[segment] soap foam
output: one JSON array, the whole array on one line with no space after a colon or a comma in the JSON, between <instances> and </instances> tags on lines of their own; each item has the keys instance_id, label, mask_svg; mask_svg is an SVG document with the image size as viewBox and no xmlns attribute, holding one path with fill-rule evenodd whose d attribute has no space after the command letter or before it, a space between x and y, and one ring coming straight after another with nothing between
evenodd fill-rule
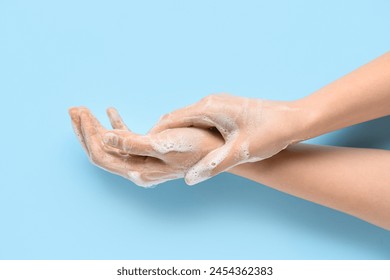
<instances>
[{"instance_id":1,"label":"soap foam","mask_svg":"<svg viewBox=\"0 0 390 280\"><path fill-rule=\"evenodd\" d=\"M251 156L250 153L249 148L249 144L246 140L246 142L242 143L240 147L239 161L244 161L249 160Z\"/></svg>"},{"instance_id":2,"label":"soap foam","mask_svg":"<svg viewBox=\"0 0 390 280\"><path fill-rule=\"evenodd\" d=\"M161 154L166 154L170 152L193 152L194 150L193 143L188 141L182 137L178 139L170 139L172 138L164 139L158 139L150 142L153 148L156 152L157 152Z\"/></svg>"},{"instance_id":3,"label":"soap foam","mask_svg":"<svg viewBox=\"0 0 390 280\"><path fill-rule=\"evenodd\" d=\"M206 180L211 177L212 171L224 161L232 150L233 142L229 142L220 148L212 152L205 157L212 157L212 160L206 160L206 165L203 160L199 162L188 171L186 175L186 180L187 184L192 185L199 183Z\"/></svg>"},{"instance_id":4,"label":"soap foam","mask_svg":"<svg viewBox=\"0 0 390 280\"><path fill-rule=\"evenodd\" d=\"M145 179L142 177L148 177L147 174L141 174L140 172L134 171L130 171L126 173L128 177L132 182L141 187L148 188L150 188L162 183L167 182L167 181L176 179L183 178L183 173L177 173L179 172L173 173L159 174L159 176L154 176L148 175L152 178Z\"/></svg>"},{"instance_id":5,"label":"soap foam","mask_svg":"<svg viewBox=\"0 0 390 280\"><path fill-rule=\"evenodd\" d=\"M128 173L127 171L128 178L133 182L139 186L147 188L148 187L152 187L154 184L151 182L147 182L143 180L140 173L136 171L129 171Z\"/></svg>"}]
</instances>

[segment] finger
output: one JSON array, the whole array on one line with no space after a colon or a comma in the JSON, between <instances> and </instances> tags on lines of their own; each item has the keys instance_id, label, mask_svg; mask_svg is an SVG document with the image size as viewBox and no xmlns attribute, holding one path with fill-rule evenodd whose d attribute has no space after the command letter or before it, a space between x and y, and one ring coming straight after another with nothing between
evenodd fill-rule
<instances>
[{"instance_id":1,"label":"finger","mask_svg":"<svg viewBox=\"0 0 390 280\"><path fill-rule=\"evenodd\" d=\"M232 144L229 143L211 152L207 155L191 168L188 171L185 176L186 183L189 185L194 185L204 181L238 164L236 158L232 152Z\"/></svg>"},{"instance_id":2,"label":"finger","mask_svg":"<svg viewBox=\"0 0 390 280\"><path fill-rule=\"evenodd\" d=\"M182 174L171 174L163 172L155 171L157 172L152 172L146 175L147 180L149 187L151 186L155 186L166 182L168 181L175 180L180 178L184 178Z\"/></svg>"},{"instance_id":3,"label":"finger","mask_svg":"<svg viewBox=\"0 0 390 280\"><path fill-rule=\"evenodd\" d=\"M115 129L126 130L130 131L126 125L123 121L119 113L116 109L111 107L107 109L107 114L111 123L112 127Z\"/></svg>"},{"instance_id":4,"label":"finger","mask_svg":"<svg viewBox=\"0 0 390 280\"><path fill-rule=\"evenodd\" d=\"M89 154L88 150L86 146L84 138L81 130L80 117L79 112L79 108L77 107L73 107L68 109L68 111L71 118L72 124L73 129L78 139L86 153Z\"/></svg>"},{"instance_id":5,"label":"finger","mask_svg":"<svg viewBox=\"0 0 390 280\"><path fill-rule=\"evenodd\" d=\"M145 158L139 157L130 157L125 164L127 164L126 171L122 176L131 181L135 184L142 187L151 187L164 182L178 178L179 174L174 173L167 171L167 167L165 163L157 159L149 157Z\"/></svg>"},{"instance_id":6,"label":"finger","mask_svg":"<svg viewBox=\"0 0 390 280\"><path fill-rule=\"evenodd\" d=\"M180 179L178 178L183 178L184 174L179 172L175 173L166 172L158 170L154 171L152 171L147 174L147 178L151 181L158 182L165 182L171 180Z\"/></svg>"},{"instance_id":7,"label":"finger","mask_svg":"<svg viewBox=\"0 0 390 280\"><path fill-rule=\"evenodd\" d=\"M92 125L93 126L96 128L98 134L97 136L101 137L102 135L106 130L92 113L88 108L84 107L80 107L80 115L83 111L87 116L87 117Z\"/></svg>"},{"instance_id":8,"label":"finger","mask_svg":"<svg viewBox=\"0 0 390 280\"><path fill-rule=\"evenodd\" d=\"M208 113L204 108L202 101L197 103L189 106L175 111L171 113L165 115L161 117L160 121L151 129L149 133L155 134L163 131L167 129L176 128L188 127L193 126L204 128L208 128L216 126L212 119Z\"/></svg>"},{"instance_id":9,"label":"finger","mask_svg":"<svg viewBox=\"0 0 390 280\"><path fill-rule=\"evenodd\" d=\"M146 185L152 186L156 185L172 180L178 179L184 177L184 170L174 170L171 166L156 158L148 157L144 162L138 165L139 177Z\"/></svg>"},{"instance_id":10,"label":"finger","mask_svg":"<svg viewBox=\"0 0 390 280\"><path fill-rule=\"evenodd\" d=\"M112 130L104 134L103 139L104 144L120 150L132 155L159 157L154 149L149 136L143 136L127 131Z\"/></svg>"},{"instance_id":11,"label":"finger","mask_svg":"<svg viewBox=\"0 0 390 280\"><path fill-rule=\"evenodd\" d=\"M80 115L81 125L81 130L83 134L86 146L89 152L89 157L92 162L97 165L102 166L102 163L105 156L104 152L102 148L103 144L100 134L100 130L102 130L101 125L100 128L98 122L89 111L90 110L81 109Z\"/></svg>"}]
</instances>

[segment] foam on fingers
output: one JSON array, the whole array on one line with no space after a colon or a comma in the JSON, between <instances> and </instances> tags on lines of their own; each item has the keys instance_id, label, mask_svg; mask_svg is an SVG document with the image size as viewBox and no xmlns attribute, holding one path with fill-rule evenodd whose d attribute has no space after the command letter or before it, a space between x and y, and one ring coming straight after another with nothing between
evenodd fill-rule
<instances>
[{"instance_id":1,"label":"foam on fingers","mask_svg":"<svg viewBox=\"0 0 390 280\"><path fill-rule=\"evenodd\" d=\"M130 154L141 156L149 156L158 157L158 155L152 146L150 137L146 136L138 135L129 131L114 130L104 133L103 140L104 144L118 149Z\"/></svg>"},{"instance_id":2,"label":"foam on fingers","mask_svg":"<svg viewBox=\"0 0 390 280\"><path fill-rule=\"evenodd\" d=\"M158 153L164 155L171 152L182 152L180 153L190 152L194 151L194 146L193 141L190 140L184 137L165 137L163 138L159 137L155 137L157 138L151 140L150 142L153 149Z\"/></svg>"},{"instance_id":3,"label":"foam on fingers","mask_svg":"<svg viewBox=\"0 0 390 280\"><path fill-rule=\"evenodd\" d=\"M138 186L146 188L150 188L162 183L166 182L170 180L178 179L183 177L183 173L177 172L167 171L165 172L161 170L162 171L152 171L148 173L144 174L138 171L128 171L127 174L127 178Z\"/></svg>"},{"instance_id":4,"label":"foam on fingers","mask_svg":"<svg viewBox=\"0 0 390 280\"><path fill-rule=\"evenodd\" d=\"M225 168L232 164L232 155L231 157L232 152L233 142L230 142L215 150L211 152L202 159L191 168L187 172L185 177L187 185L194 185L204 181L216 175L221 172L223 172Z\"/></svg>"}]
</instances>

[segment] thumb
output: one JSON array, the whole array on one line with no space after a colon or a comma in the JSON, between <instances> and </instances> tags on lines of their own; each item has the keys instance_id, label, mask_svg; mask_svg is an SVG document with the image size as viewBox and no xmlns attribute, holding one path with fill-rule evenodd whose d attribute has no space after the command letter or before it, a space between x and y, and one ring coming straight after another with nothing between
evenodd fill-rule
<instances>
[{"instance_id":1,"label":"thumb","mask_svg":"<svg viewBox=\"0 0 390 280\"><path fill-rule=\"evenodd\" d=\"M202 159L192 167L189 169L185 176L185 180L188 185L194 185L202 182L236 165L237 161L234 155L233 151L234 143L227 143L221 147L216 149L208 154Z\"/></svg>"}]
</instances>

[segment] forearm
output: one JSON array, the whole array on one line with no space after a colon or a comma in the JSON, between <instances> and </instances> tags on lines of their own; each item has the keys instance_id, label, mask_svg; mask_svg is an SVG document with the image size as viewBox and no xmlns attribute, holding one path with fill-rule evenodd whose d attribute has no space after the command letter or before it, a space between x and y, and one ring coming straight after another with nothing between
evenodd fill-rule
<instances>
[{"instance_id":1,"label":"forearm","mask_svg":"<svg viewBox=\"0 0 390 280\"><path fill-rule=\"evenodd\" d=\"M244 177L282 191L350 214L372 223L390 230L390 151L380 150L332 147L298 144L287 149L269 159L259 162L240 165L230 170L231 173Z\"/></svg>"},{"instance_id":2,"label":"forearm","mask_svg":"<svg viewBox=\"0 0 390 280\"><path fill-rule=\"evenodd\" d=\"M290 104L298 116L297 118L302 126L295 126L295 135L293 137L299 140L315 137L329 132L390 114L390 51L376 59L306 97L302 99L295 101Z\"/></svg>"}]
</instances>

